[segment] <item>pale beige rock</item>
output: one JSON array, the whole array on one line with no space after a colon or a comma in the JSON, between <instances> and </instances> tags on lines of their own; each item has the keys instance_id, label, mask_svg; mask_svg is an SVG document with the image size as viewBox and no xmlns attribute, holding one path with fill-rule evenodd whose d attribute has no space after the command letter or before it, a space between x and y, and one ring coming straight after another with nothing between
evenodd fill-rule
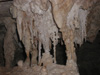
<instances>
[{"instance_id":1,"label":"pale beige rock","mask_svg":"<svg viewBox=\"0 0 100 75\"><path fill-rule=\"evenodd\" d=\"M17 64L19 67L23 67L23 61L21 60L19 60Z\"/></svg>"},{"instance_id":2,"label":"pale beige rock","mask_svg":"<svg viewBox=\"0 0 100 75\"><path fill-rule=\"evenodd\" d=\"M41 74L38 75L48 75L47 70L44 66L41 71Z\"/></svg>"},{"instance_id":3,"label":"pale beige rock","mask_svg":"<svg viewBox=\"0 0 100 75\"><path fill-rule=\"evenodd\" d=\"M43 56L40 62L40 66L42 63L44 67L45 66L49 65L53 63L52 55L51 55L47 53L43 53Z\"/></svg>"},{"instance_id":4,"label":"pale beige rock","mask_svg":"<svg viewBox=\"0 0 100 75\"><path fill-rule=\"evenodd\" d=\"M52 4L53 10L53 12L54 18L59 28L63 27L62 26L62 25L66 24L66 18L69 11L73 5L74 4L74 0L50 0Z\"/></svg>"}]
</instances>

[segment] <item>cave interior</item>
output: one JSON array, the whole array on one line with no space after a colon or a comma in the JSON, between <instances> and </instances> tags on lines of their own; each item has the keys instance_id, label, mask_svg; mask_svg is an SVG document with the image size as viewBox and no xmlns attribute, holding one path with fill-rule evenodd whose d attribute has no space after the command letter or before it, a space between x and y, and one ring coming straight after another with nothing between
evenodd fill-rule
<instances>
[{"instance_id":1,"label":"cave interior","mask_svg":"<svg viewBox=\"0 0 100 75\"><path fill-rule=\"evenodd\" d=\"M100 0L0 0L0 75L100 75Z\"/></svg>"}]
</instances>

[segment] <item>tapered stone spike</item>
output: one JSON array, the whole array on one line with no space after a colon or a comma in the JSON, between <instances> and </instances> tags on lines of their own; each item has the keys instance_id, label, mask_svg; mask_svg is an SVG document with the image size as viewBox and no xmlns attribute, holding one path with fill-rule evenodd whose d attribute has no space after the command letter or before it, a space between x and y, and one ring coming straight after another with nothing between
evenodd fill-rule
<instances>
[{"instance_id":1,"label":"tapered stone spike","mask_svg":"<svg viewBox=\"0 0 100 75\"><path fill-rule=\"evenodd\" d=\"M54 62L56 65L56 45L54 44L53 43L54 47L53 46L54 54Z\"/></svg>"},{"instance_id":2,"label":"tapered stone spike","mask_svg":"<svg viewBox=\"0 0 100 75\"><path fill-rule=\"evenodd\" d=\"M38 54L39 52L38 59L39 57L38 61L38 65L40 63L41 59L41 45L42 47L40 40L39 43L39 51Z\"/></svg>"}]
</instances>

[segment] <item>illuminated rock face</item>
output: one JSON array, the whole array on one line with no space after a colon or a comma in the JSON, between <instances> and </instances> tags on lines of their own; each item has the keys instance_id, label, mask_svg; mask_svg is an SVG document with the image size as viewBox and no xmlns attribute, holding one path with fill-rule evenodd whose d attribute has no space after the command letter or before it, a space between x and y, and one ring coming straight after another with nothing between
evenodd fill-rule
<instances>
[{"instance_id":1,"label":"illuminated rock face","mask_svg":"<svg viewBox=\"0 0 100 75\"><path fill-rule=\"evenodd\" d=\"M37 64L36 59L37 55L38 57L38 64L40 64L41 66L42 62L44 66L48 66L46 65L53 63L53 60L55 64L56 62L56 46L58 42L58 38L60 38L62 37L65 43L66 47L66 52L68 59L66 63L67 67L71 69L73 68L76 73L77 71L77 74L75 75L78 75L76 61L76 56L75 52L74 43L75 41L75 44L80 44L80 46L83 42L83 39L86 39L87 35L86 30L86 26L87 16L89 13L89 7L91 7L96 1L92 0L94 1L87 0L89 1L83 0L46 0L14 0L13 6L11 8L11 13L12 13L14 18L16 18L17 22L17 27L20 39L23 43L25 47L26 55L27 53L27 58L25 63L29 62L29 55L30 51L32 53L32 57L34 62L30 62L36 64ZM52 40L53 42L54 57L52 57L49 52L51 48ZM45 51L46 52L42 54L43 56L41 57L41 48L42 44ZM62 33L62 36L59 36L58 30L59 31ZM83 3L87 2L86 5ZM89 5L87 4L90 3Z\"/></svg>"},{"instance_id":2,"label":"illuminated rock face","mask_svg":"<svg viewBox=\"0 0 100 75\"><path fill-rule=\"evenodd\" d=\"M45 1L44 3L48 3L48 8L47 7L46 9L47 5L42 5L42 4L41 0L35 0L32 2L31 3L26 1L21 4L20 5L20 1L16 0L14 3L14 6L16 6L11 8L12 15L13 13L14 18L17 18L17 27L20 39L23 43L25 47L25 52L26 50L27 57L26 61L30 62L29 61L29 54L30 52L34 52L34 51L36 52L38 47L39 59L39 64L43 63L46 59L50 58L50 63L53 63L53 57L51 56L49 50L50 52L51 39L53 42L54 48L54 52L56 49L56 45L58 41L57 39L59 38L58 33L58 28L57 28L52 16L51 10L51 6L50 3L47 2L49 1ZM45 51L45 54L43 54L45 58L42 58L41 60L41 48L42 44ZM36 60L36 58L33 57L38 55L36 54L32 57ZM45 65L49 63L49 59L47 62L48 63L43 64ZM57 59L54 59L55 63L56 62L55 60ZM12 10L14 7L14 11ZM54 55L56 56L55 53ZM22 1L24 0L20 0Z\"/></svg>"}]
</instances>

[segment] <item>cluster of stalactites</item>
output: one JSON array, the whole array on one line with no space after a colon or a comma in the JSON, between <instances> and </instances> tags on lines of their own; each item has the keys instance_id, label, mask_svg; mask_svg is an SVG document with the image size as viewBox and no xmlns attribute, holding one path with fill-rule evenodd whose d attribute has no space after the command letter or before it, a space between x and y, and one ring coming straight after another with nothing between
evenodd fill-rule
<instances>
[{"instance_id":1,"label":"cluster of stalactites","mask_svg":"<svg viewBox=\"0 0 100 75\"><path fill-rule=\"evenodd\" d=\"M87 28L87 17L90 12L90 10L93 4L97 2L99 0L76 0L76 1L72 7L69 13L68 12L67 20L67 24L66 24L69 28L73 30L74 34L74 41L72 42L76 42L74 43L81 45L82 44L84 39L86 40L87 36L88 36L86 26Z\"/></svg>"},{"instance_id":2,"label":"cluster of stalactites","mask_svg":"<svg viewBox=\"0 0 100 75\"><path fill-rule=\"evenodd\" d=\"M32 47L36 47L36 49L39 49L39 59L41 59L41 46L42 44L46 54L47 53L48 54L50 50L51 46L51 41L53 41L54 48L54 53L56 53L56 45L58 41L59 36L58 35L58 28L56 27L58 26L61 32L62 32L62 36L66 46L67 51L70 51L66 54L73 55L75 49L74 48L74 42L81 45L83 43L83 39L86 39L87 34L86 33L86 24L87 16L89 12L88 8L94 3L92 2L96 2L96 0L77 0L14 0L13 7L12 5L11 11L13 15L14 18L17 18L17 27L20 39L21 40L23 41L24 45L32 45ZM29 36L29 38L26 37ZM53 55L56 56L56 54ZM30 41L25 41L28 40ZM70 58L69 56L68 58ZM56 25L57 23L57 26Z\"/></svg>"},{"instance_id":3,"label":"cluster of stalactites","mask_svg":"<svg viewBox=\"0 0 100 75\"><path fill-rule=\"evenodd\" d=\"M72 42L74 42L81 45L83 43L83 39L87 40L86 39L86 26L87 16L89 12L88 10L83 10L82 7L82 1L78 0L74 3L74 4L69 13L68 12L67 20L67 24L66 24L69 28L73 30L74 34L74 41Z\"/></svg>"},{"instance_id":4,"label":"cluster of stalactites","mask_svg":"<svg viewBox=\"0 0 100 75\"><path fill-rule=\"evenodd\" d=\"M34 1L30 0L14 0L14 2L13 4L15 4L11 7L10 11L11 9L11 13L12 13L14 18L16 18L17 22L17 27L20 39L24 44L24 45L26 44L27 46L27 43L30 43L25 41L27 40L30 41L31 44L33 49L34 46L37 50L38 48L39 54L39 62L41 58L41 47L43 44L43 47L46 53L49 53L51 46L49 46L53 43L50 41L53 41L54 48L54 52L56 50L56 46L58 41L59 36L58 35L58 28L57 28L55 23L54 22L51 11L51 6L49 2L48 5L48 10L46 6L47 5L42 5L41 1L42 2L43 1L46 2L46 0L44 1L45 0L40 1L42 0L32 0ZM31 37L29 39L25 38L27 37Z\"/></svg>"}]
</instances>

